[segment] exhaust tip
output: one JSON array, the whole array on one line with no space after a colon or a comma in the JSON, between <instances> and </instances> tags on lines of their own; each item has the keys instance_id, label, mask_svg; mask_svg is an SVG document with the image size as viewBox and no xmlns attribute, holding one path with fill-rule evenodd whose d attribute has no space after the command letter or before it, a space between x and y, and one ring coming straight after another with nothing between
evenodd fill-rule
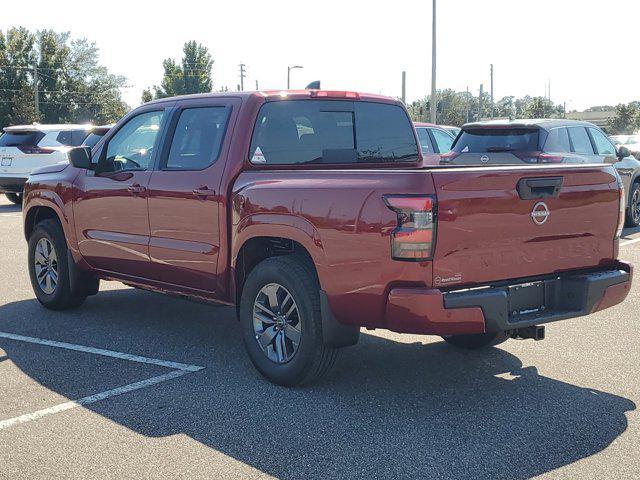
<instances>
[{"instance_id":1,"label":"exhaust tip","mask_svg":"<svg viewBox=\"0 0 640 480\"><path fill-rule=\"evenodd\" d=\"M519 339L532 339L536 341L540 341L545 339L545 326L537 326L533 325L535 326L530 326L521 328L514 330L512 334L512 338Z\"/></svg>"}]
</instances>

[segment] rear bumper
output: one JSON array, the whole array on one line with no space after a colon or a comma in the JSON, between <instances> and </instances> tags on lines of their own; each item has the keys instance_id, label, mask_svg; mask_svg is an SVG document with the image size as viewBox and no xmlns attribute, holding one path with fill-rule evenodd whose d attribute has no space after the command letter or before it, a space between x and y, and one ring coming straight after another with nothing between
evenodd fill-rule
<instances>
[{"instance_id":1,"label":"rear bumper","mask_svg":"<svg viewBox=\"0 0 640 480\"><path fill-rule=\"evenodd\" d=\"M443 335L468 334L512 330L533 325L538 325L583 316L616 305L625 299L630 290L633 273L633 265L618 261L613 267L585 272L571 272L539 278L525 284L521 282L505 283L449 292L432 289L398 288L391 291L387 302L386 317L387 328L396 332ZM527 302L538 304L536 299L542 299L538 308L526 308Z\"/></svg>"},{"instance_id":2,"label":"rear bumper","mask_svg":"<svg viewBox=\"0 0 640 480\"><path fill-rule=\"evenodd\" d=\"M0 192L19 193L23 193L24 185L27 179L27 177L0 175Z\"/></svg>"}]
</instances>

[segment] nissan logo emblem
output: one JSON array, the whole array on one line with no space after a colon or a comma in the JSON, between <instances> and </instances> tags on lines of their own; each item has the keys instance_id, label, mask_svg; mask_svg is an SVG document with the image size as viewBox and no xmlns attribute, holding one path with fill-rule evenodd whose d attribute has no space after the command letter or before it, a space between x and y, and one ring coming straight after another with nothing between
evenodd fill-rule
<instances>
[{"instance_id":1,"label":"nissan logo emblem","mask_svg":"<svg viewBox=\"0 0 640 480\"><path fill-rule=\"evenodd\" d=\"M535 224L540 225L544 224L550 216L550 212L548 206L543 202L539 202L534 205L530 215L532 219Z\"/></svg>"},{"instance_id":2,"label":"nissan logo emblem","mask_svg":"<svg viewBox=\"0 0 640 480\"><path fill-rule=\"evenodd\" d=\"M481 162L483 163L487 163L489 161L489 157L486 155L482 155L480 158Z\"/></svg>"}]
</instances>

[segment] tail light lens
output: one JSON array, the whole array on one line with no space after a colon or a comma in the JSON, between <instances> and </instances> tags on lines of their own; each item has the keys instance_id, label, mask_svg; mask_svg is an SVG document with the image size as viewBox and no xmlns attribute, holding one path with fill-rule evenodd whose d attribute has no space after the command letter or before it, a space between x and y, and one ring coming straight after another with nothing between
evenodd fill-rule
<instances>
[{"instance_id":1,"label":"tail light lens","mask_svg":"<svg viewBox=\"0 0 640 480\"><path fill-rule=\"evenodd\" d=\"M412 261L423 261L432 258L434 241L435 203L435 198L430 196L414 195L385 195L383 198L386 205L397 214L397 226L391 234L391 242L392 256L393 260Z\"/></svg>"},{"instance_id":2,"label":"tail light lens","mask_svg":"<svg viewBox=\"0 0 640 480\"><path fill-rule=\"evenodd\" d=\"M26 154L48 154L52 153L56 150L55 149L36 146L30 146L22 145L17 147L19 150Z\"/></svg>"},{"instance_id":3,"label":"tail light lens","mask_svg":"<svg viewBox=\"0 0 640 480\"><path fill-rule=\"evenodd\" d=\"M624 188L621 180L619 176L617 176L617 182L619 193L619 209L618 224L616 232L616 239L619 239L621 237L624 226L625 220L625 212L626 206Z\"/></svg>"},{"instance_id":4,"label":"tail light lens","mask_svg":"<svg viewBox=\"0 0 640 480\"><path fill-rule=\"evenodd\" d=\"M561 155L557 155L535 151L536 152L513 152L513 154L521 160L526 163L562 163L564 157Z\"/></svg>"}]
</instances>

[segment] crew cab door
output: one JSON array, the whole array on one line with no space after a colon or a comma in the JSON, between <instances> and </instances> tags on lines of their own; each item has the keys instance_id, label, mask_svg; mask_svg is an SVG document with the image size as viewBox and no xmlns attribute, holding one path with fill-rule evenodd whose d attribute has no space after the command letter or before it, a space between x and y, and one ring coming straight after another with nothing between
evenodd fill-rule
<instances>
[{"instance_id":1,"label":"crew cab door","mask_svg":"<svg viewBox=\"0 0 640 480\"><path fill-rule=\"evenodd\" d=\"M150 238L149 251L154 270L161 281L177 286L209 292L216 292L216 274L220 241L220 221L224 221L226 192L221 191L221 181L231 137L230 132L241 103L240 99L228 98L206 98L180 102L173 113L157 170L153 172L149 184L149 208Z\"/></svg>"},{"instance_id":2,"label":"crew cab door","mask_svg":"<svg viewBox=\"0 0 640 480\"><path fill-rule=\"evenodd\" d=\"M147 199L147 188L168 110L157 106L137 113L119 126L93 154L95 168L79 175L75 182L77 190L74 206L74 217L80 252L89 264L95 268L115 273L147 278L150 264L149 253L149 225Z\"/></svg>"}]
</instances>

